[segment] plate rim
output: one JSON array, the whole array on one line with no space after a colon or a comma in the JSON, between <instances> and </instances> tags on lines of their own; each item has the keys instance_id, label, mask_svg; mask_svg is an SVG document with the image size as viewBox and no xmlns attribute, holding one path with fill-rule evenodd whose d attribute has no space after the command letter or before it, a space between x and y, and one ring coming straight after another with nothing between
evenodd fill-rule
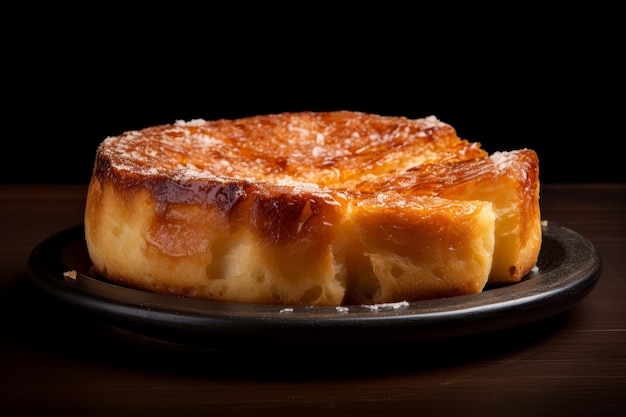
<instances>
[{"instance_id":1,"label":"plate rim","mask_svg":"<svg viewBox=\"0 0 626 417\"><path fill-rule=\"evenodd\" d=\"M74 243L86 251L83 224L61 230L40 242L32 251L28 259L29 275L36 286L57 300L83 311L108 324L153 337L182 343L213 347L254 346L253 342L310 345L365 344L381 342L387 343L428 340L472 335L497 331L546 319L569 309L591 292L601 275L602 259L595 245L575 231L552 222L543 221L542 226L543 239L538 261L553 269L532 273L522 282L494 288L475 294L421 301L338 307L317 307L243 304L187 298L146 292L99 280L80 270L76 279L65 277L63 273L75 268L64 263L61 253ZM545 260L551 256L559 259Z\"/></svg>"}]
</instances>

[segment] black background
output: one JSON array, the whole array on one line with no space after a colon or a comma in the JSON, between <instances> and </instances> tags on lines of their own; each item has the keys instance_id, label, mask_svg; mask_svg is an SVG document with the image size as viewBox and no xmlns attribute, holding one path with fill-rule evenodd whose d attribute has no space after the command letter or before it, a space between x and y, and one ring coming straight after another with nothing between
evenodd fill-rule
<instances>
[{"instance_id":1,"label":"black background","mask_svg":"<svg viewBox=\"0 0 626 417\"><path fill-rule=\"evenodd\" d=\"M275 9L242 4L200 9L181 5L132 11L107 7L65 10L55 6L16 11L6 17L15 24L2 29L5 46L4 72L3 153L0 176L3 183L84 183L88 182L97 146L107 136L177 120L231 118L287 111L351 110L415 118L433 115L455 127L460 137L481 143L489 152L527 147L539 152L542 182L626 182L622 162L623 120L622 31L616 10L568 6L567 10L538 8L478 9L474 6L430 8L389 3L368 8L361 3L345 3L343 8L321 2Z\"/></svg>"}]
</instances>

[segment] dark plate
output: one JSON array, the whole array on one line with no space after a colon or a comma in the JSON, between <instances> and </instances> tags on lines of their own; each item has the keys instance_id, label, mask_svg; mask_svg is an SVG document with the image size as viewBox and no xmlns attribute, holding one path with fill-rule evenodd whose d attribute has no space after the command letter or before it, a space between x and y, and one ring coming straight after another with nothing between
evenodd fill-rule
<instances>
[{"instance_id":1,"label":"dark plate","mask_svg":"<svg viewBox=\"0 0 626 417\"><path fill-rule=\"evenodd\" d=\"M543 226L543 241L537 268L521 282L503 287L489 288L478 294L407 303L383 304L375 306L321 307L293 307L225 303L162 295L136 290L106 282L90 274L91 265L84 240L84 230L82 225L59 232L40 243L32 252L29 259L30 276L36 285L49 295L111 325L148 336L190 345L214 348L256 349L276 345L307 346L370 345L431 340L467 336L507 329L546 319L571 308L591 291L599 278L602 264L600 255L592 244L574 231L552 223ZM77 271L76 279L65 277L64 272Z\"/></svg>"}]
</instances>

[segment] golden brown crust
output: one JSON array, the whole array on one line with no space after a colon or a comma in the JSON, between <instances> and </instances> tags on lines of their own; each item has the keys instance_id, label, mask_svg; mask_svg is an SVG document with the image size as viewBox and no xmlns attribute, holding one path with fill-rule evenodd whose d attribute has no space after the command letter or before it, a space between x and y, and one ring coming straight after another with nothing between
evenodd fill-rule
<instances>
[{"instance_id":1,"label":"golden brown crust","mask_svg":"<svg viewBox=\"0 0 626 417\"><path fill-rule=\"evenodd\" d=\"M432 117L414 120L401 117L378 116L354 112L341 111L318 113L309 112L256 116L237 120L193 121L153 127L127 133L104 141L99 150L94 174L102 180L107 176L113 180L123 179L123 185L129 186L136 182L142 188L149 179L183 181L212 180L216 177L239 180L245 179L272 184L290 182L336 186L361 177L363 173L378 174L403 170L426 163L464 160L487 155L479 144L460 139L452 127Z\"/></svg>"},{"instance_id":2,"label":"golden brown crust","mask_svg":"<svg viewBox=\"0 0 626 417\"><path fill-rule=\"evenodd\" d=\"M347 303L374 303L413 300L479 292L489 283L516 282L535 265L540 243L537 160L534 151L526 150L489 155L477 144L458 138L453 128L433 117L416 120L343 111L287 113L231 120L179 122L126 133L105 139L98 149L85 210L86 239L95 270L104 277L129 286L162 293L234 302L297 305L339 305Z\"/></svg>"}]
</instances>

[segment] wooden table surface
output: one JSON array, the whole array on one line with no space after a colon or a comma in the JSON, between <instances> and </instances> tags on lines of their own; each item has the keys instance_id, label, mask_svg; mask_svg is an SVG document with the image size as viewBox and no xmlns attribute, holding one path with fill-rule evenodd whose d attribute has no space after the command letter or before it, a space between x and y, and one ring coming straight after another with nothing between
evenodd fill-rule
<instances>
[{"instance_id":1,"label":"wooden table surface","mask_svg":"<svg viewBox=\"0 0 626 417\"><path fill-rule=\"evenodd\" d=\"M266 352L262 345L245 354L192 347L156 340L96 321L40 291L29 278L27 259L34 247L51 234L81 223L86 189L83 185L32 185L0 184L0 416L24 415L137 416L238 415L380 415L609 416L626 415L626 203L626 184L543 184L541 200L543 218L573 230L592 242L602 256L602 273L593 291L565 312L530 325L444 343L426 343L421 347L385 349L364 352L342 348L330 351L302 351Z\"/></svg>"}]
</instances>

